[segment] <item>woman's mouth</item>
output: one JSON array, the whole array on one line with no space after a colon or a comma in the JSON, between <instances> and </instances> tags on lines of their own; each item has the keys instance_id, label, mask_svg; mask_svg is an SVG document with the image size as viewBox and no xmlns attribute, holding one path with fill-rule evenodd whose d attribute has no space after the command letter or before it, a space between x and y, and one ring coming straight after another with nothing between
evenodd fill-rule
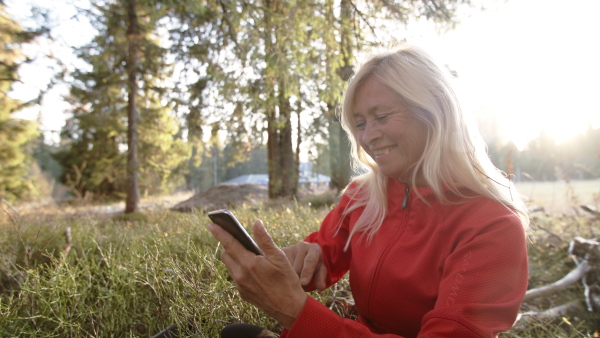
<instances>
[{"instance_id":1,"label":"woman's mouth","mask_svg":"<svg viewBox=\"0 0 600 338\"><path fill-rule=\"evenodd\" d=\"M388 154L392 149L396 148L396 146L391 146L382 149L374 150L373 153L374 156L377 157Z\"/></svg>"}]
</instances>

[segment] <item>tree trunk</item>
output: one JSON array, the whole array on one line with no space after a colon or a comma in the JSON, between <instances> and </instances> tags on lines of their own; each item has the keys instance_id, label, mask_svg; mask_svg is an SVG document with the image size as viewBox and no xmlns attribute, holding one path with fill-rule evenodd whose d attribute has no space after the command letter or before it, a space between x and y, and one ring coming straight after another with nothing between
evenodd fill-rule
<instances>
[{"instance_id":1,"label":"tree trunk","mask_svg":"<svg viewBox=\"0 0 600 338\"><path fill-rule=\"evenodd\" d=\"M297 170L294 165L295 159L292 142L291 111L291 107L289 103L289 99L285 94L285 83L283 79L279 79L278 84L278 111L276 112L274 108L268 113L268 123L267 127L268 135L268 139L267 143L268 149L269 193L269 198L292 197L296 193L297 187Z\"/></svg>"},{"instance_id":2,"label":"tree trunk","mask_svg":"<svg viewBox=\"0 0 600 338\"><path fill-rule=\"evenodd\" d=\"M296 146L294 160L294 171L296 179L292 194L296 198L298 195L298 181L300 174L299 170L300 160L300 147L302 139L301 117L303 96L301 95L298 102L297 121L297 133Z\"/></svg>"},{"instance_id":3,"label":"tree trunk","mask_svg":"<svg viewBox=\"0 0 600 338\"><path fill-rule=\"evenodd\" d=\"M279 143L279 150L281 158L281 174L283 185L278 197L292 197L295 195L297 186L297 172L294 149L293 148L292 137L291 114L292 110L286 90L286 84L284 79L280 79L279 84L279 94L280 126L280 135L281 139Z\"/></svg>"},{"instance_id":4,"label":"tree trunk","mask_svg":"<svg viewBox=\"0 0 600 338\"><path fill-rule=\"evenodd\" d=\"M140 199L138 177L137 140L137 124L138 114L136 102L138 89L137 83L140 46L140 29L137 14L137 0L128 0L127 4L128 24L127 36L128 44L127 68L128 80L128 104L127 108L128 116L128 133L127 174L126 199L125 214L139 211L139 203Z\"/></svg>"},{"instance_id":5,"label":"tree trunk","mask_svg":"<svg viewBox=\"0 0 600 338\"><path fill-rule=\"evenodd\" d=\"M340 122L335 115L335 106L328 105L329 111L329 124L328 128L329 136L330 160L331 170L331 178L330 187L339 191L341 191L350 181L352 173L350 154L350 146L348 136L341 126Z\"/></svg>"},{"instance_id":6,"label":"tree trunk","mask_svg":"<svg viewBox=\"0 0 600 338\"><path fill-rule=\"evenodd\" d=\"M264 4L267 9L264 17L266 32L272 33L265 36L265 46L267 66L266 74L270 74L265 78L268 95L267 102L267 130L268 138L267 142L268 156L269 198L291 197L296 193L297 183L297 169L293 167L295 162L292 142L291 109L286 87L285 75L283 71L280 56L285 54L285 49L279 35L286 33L279 31L277 25L272 22L271 15L277 15L277 2L266 0Z\"/></svg>"},{"instance_id":7,"label":"tree trunk","mask_svg":"<svg viewBox=\"0 0 600 338\"><path fill-rule=\"evenodd\" d=\"M277 197L282 185L281 179L280 155L278 148L279 133L276 126L277 122L275 107L269 107L267 111L267 132L268 138L267 142L268 170L269 181L268 186L269 194L269 198L273 198Z\"/></svg>"},{"instance_id":8,"label":"tree trunk","mask_svg":"<svg viewBox=\"0 0 600 338\"><path fill-rule=\"evenodd\" d=\"M328 103L329 135L331 170L331 188L341 191L350 181L352 174L350 155L350 145L348 136L341 126L338 119L335 114L335 105ZM352 62L353 54L352 28L351 24L352 16L351 3L346 0L340 1L340 17L341 31L340 50L343 60L343 65L335 71L343 82L347 82L351 76L353 72Z\"/></svg>"}]
</instances>

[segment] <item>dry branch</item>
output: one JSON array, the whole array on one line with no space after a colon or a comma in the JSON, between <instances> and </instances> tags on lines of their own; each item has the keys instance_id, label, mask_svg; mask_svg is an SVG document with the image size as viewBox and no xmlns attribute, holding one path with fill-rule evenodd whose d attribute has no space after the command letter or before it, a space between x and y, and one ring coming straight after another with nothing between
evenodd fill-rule
<instances>
[{"instance_id":1,"label":"dry branch","mask_svg":"<svg viewBox=\"0 0 600 338\"><path fill-rule=\"evenodd\" d=\"M67 226L65 230L65 232L66 246L60 259L60 261L56 269L57 271L61 269L65 263L68 255L72 247L71 227ZM56 276L55 276L52 278L53 282L56 278Z\"/></svg>"},{"instance_id":2,"label":"dry branch","mask_svg":"<svg viewBox=\"0 0 600 338\"><path fill-rule=\"evenodd\" d=\"M600 211L593 206L589 205L581 205L581 208L585 211L597 217L600 217Z\"/></svg>"},{"instance_id":3,"label":"dry branch","mask_svg":"<svg viewBox=\"0 0 600 338\"><path fill-rule=\"evenodd\" d=\"M537 311L530 311L519 314L515 323L515 327L522 327L526 325L534 319L539 320L555 318L560 317L567 317L571 313L578 310L580 307L580 301L572 301L565 304L548 309L548 310L536 312Z\"/></svg>"},{"instance_id":4,"label":"dry branch","mask_svg":"<svg viewBox=\"0 0 600 338\"><path fill-rule=\"evenodd\" d=\"M538 288L532 289L527 291L523 301L525 302L536 298L549 295L557 292L564 289L573 284L577 282L585 276L592 268L592 267L585 259L574 269L561 279L551 284L543 286Z\"/></svg>"},{"instance_id":5,"label":"dry branch","mask_svg":"<svg viewBox=\"0 0 600 338\"><path fill-rule=\"evenodd\" d=\"M18 224L18 223L21 219L21 214L10 204L4 199L0 197L0 207L1 205L5 205L10 209L8 210L2 208L3 210L8 216L13 224Z\"/></svg>"},{"instance_id":6,"label":"dry branch","mask_svg":"<svg viewBox=\"0 0 600 338\"><path fill-rule=\"evenodd\" d=\"M579 237L575 237L571 242L569 246L569 253L573 258L576 264L579 264L579 259L587 260L593 265L597 265L600 261L600 243L596 240L590 240Z\"/></svg>"},{"instance_id":7,"label":"dry branch","mask_svg":"<svg viewBox=\"0 0 600 338\"><path fill-rule=\"evenodd\" d=\"M69 226L65 229L66 245L66 246L63 252L63 260L66 259L66 258L69 253L72 246L72 238L71 233L71 229Z\"/></svg>"}]
</instances>

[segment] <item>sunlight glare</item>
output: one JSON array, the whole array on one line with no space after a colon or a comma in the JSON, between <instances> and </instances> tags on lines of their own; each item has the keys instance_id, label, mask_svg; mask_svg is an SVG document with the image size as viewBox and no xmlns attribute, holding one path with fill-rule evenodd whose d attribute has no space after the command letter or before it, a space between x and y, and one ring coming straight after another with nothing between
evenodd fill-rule
<instances>
[{"instance_id":1,"label":"sunlight glare","mask_svg":"<svg viewBox=\"0 0 600 338\"><path fill-rule=\"evenodd\" d=\"M471 112L483 119L491 119L490 112L497 115L488 125L495 124L498 132L522 149L529 141L538 137L542 131L561 142L590 128L600 128L600 108L596 99L600 90L600 49L597 44L597 34L600 30L600 21L594 17L600 10L600 1L578 0L568 1L520 0L507 2L496 6L489 6L489 10L482 12L471 12L455 30L435 38L413 35L408 41L424 45L442 64L446 64L458 74L457 89L465 111Z\"/></svg>"}]
</instances>

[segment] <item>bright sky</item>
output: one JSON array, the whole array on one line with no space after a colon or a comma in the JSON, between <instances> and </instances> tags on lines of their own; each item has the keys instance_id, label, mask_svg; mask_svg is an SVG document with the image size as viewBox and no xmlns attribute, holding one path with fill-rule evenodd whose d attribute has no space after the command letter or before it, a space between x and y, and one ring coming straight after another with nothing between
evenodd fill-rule
<instances>
[{"instance_id":1,"label":"bright sky","mask_svg":"<svg viewBox=\"0 0 600 338\"><path fill-rule=\"evenodd\" d=\"M457 84L465 111L488 117L484 124L498 126L503 133L521 147L544 130L560 141L586 130L590 125L594 128L600 128L600 46L600 20L596 17L600 10L600 0L510 0L496 8L482 13L477 13L464 21L456 30L436 38L418 38L442 64L447 64L458 73Z\"/></svg>"},{"instance_id":2,"label":"bright sky","mask_svg":"<svg viewBox=\"0 0 600 338\"><path fill-rule=\"evenodd\" d=\"M465 112L476 114L482 121L482 132L494 133L494 129L521 147L544 130L561 141L589 127L600 128L600 61L600 21L596 17L600 10L600 0L497 0L486 12L474 12L452 31L440 36L432 33L431 29L423 26L410 32L409 41L424 47L442 64L446 64L458 73L456 84ZM27 3L38 1L48 7L60 8L60 32L69 44L82 44L86 38L85 30L78 27L76 22L68 19L75 12L63 5L62 0L7 0L8 9L15 13L24 10ZM59 130L64 123L66 105L59 95L67 91L59 89L47 99L41 109L43 128L47 130ZM23 99L31 96L49 74L45 69L29 67L21 74L25 85L18 86L15 95ZM40 109L23 113L22 117L36 119Z\"/></svg>"}]
</instances>

